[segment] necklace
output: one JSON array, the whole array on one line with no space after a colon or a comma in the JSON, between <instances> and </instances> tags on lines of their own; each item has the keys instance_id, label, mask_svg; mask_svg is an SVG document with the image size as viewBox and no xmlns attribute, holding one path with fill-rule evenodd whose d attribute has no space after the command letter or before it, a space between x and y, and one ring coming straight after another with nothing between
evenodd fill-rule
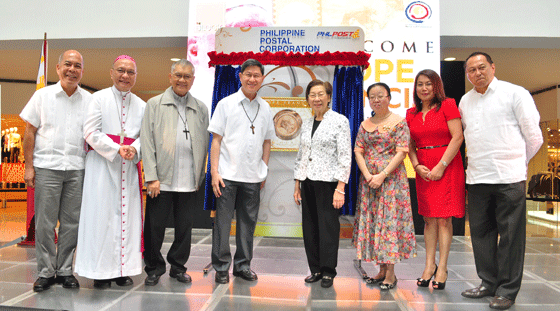
<instances>
[{"instance_id":1,"label":"necklace","mask_svg":"<svg viewBox=\"0 0 560 311\"><path fill-rule=\"evenodd\" d=\"M378 120L378 122L382 121L386 119L393 114L391 113L393 112L389 112L386 116Z\"/></svg>"},{"instance_id":2,"label":"necklace","mask_svg":"<svg viewBox=\"0 0 560 311\"><path fill-rule=\"evenodd\" d=\"M248 114L243 104L243 102L241 102L243 109L247 117L251 124L250 129L251 127L252 133L253 134L255 134L254 128L255 130L255 128L253 124L257 117L260 109L260 103L259 105L257 101L257 112L255 116L252 121Z\"/></svg>"},{"instance_id":3,"label":"necklace","mask_svg":"<svg viewBox=\"0 0 560 311\"><path fill-rule=\"evenodd\" d=\"M388 118L392 115L392 112L389 112L387 115L380 119L375 123L374 124L378 126L380 126L380 123ZM383 125L382 128L384 131L388 131L390 128L391 127L387 125ZM373 119L372 122L373 124Z\"/></svg>"},{"instance_id":4,"label":"necklace","mask_svg":"<svg viewBox=\"0 0 560 311\"><path fill-rule=\"evenodd\" d=\"M176 105L174 105L179 116L184 125L184 129L183 132L185 133L186 137L187 141L188 140L188 136L189 132L187 128L186 116L187 108L185 105L185 118L183 118L179 111L178 106Z\"/></svg>"},{"instance_id":5,"label":"necklace","mask_svg":"<svg viewBox=\"0 0 560 311\"><path fill-rule=\"evenodd\" d=\"M124 95L123 96L123 92L116 90L119 92L122 99L122 112L121 112L119 112L119 105L117 95L118 94L114 93L115 98L115 102L117 106L117 113L118 113L121 130L118 136L120 136L120 144L122 145L124 141L125 136L126 136L124 128L129 114L127 113L125 114L125 102L127 97L130 93L129 91L124 93ZM121 113L124 117L125 116L124 121L121 115ZM129 107L130 105L130 98L129 100Z\"/></svg>"}]
</instances>

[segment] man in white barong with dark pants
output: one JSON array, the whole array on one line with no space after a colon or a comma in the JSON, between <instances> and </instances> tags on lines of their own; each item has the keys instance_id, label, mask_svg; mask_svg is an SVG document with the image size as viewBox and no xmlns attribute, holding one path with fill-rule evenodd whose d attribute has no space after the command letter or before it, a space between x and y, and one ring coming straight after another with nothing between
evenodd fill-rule
<instances>
[{"instance_id":1,"label":"man in white barong with dark pants","mask_svg":"<svg viewBox=\"0 0 560 311\"><path fill-rule=\"evenodd\" d=\"M137 68L134 59L126 55L117 56L110 73L114 86L95 92L92 101L88 106L84 127L84 138L91 149L86 156L82 211L80 218L75 268L76 274L94 280L94 288L110 288L112 280L120 286L128 286L134 284L130 276L142 274L142 252L141 248L142 222L141 184L137 165L140 160L140 130L146 102L130 92L136 81Z\"/></svg>"},{"instance_id":2,"label":"man in white barong with dark pants","mask_svg":"<svg viewBox=\"0 0 560 311\"><path fill-rule=\"evenodd\" d=\"M72 263L76 246L83 185L85 152L83 148L84 140L81 134L83 130L84 113L92 95L79 86L82 77L84 61L81 54L74 50L67 50L60 57L56 69L60 80L57 84L45 87L36 91L19 116L26 121L26 129L23 142L25 161L25 173L24 177L27 187L35 187L35 207L36 257L38 278L32 287L34 291L39 292L49 289L54 283L61 283L64 288L79 288L79 283L73 275ZM55 229L59 222L58 243L55 245Z\"/></svg>"}]
</instances>

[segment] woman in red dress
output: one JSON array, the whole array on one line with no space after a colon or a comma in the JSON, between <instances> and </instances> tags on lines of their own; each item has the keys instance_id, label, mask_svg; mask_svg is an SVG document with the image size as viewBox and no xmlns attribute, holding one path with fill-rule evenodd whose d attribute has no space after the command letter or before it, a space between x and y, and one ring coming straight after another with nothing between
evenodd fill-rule
<instances>
[{"instance_id":1,"label":"woman in red dress","mask_svg":"<svg viewBox=\"0 0 560 311\"><path fill-rule=\"evenodd\" d=\"M465 213L465 178L464 169L459 149L463 141L462 126L459 112L454 99L445 97L442 80L435 71L427 69L419 72L416 77L415 82L414 101L415 107L408 109L406 118L411 134L411 140L409 148L409 157L417 175L416 185L419 214L424 217L425 225L424 232L426 251L426 262L422 277L417 279L417 285L421 287L428 287L433 276L432 287L436 289L444 289L447 279L447 262L453 236L452 217L463 218ZM436 263L436 248L439 240L439 269Z\"/></svg>"}]
</instances>

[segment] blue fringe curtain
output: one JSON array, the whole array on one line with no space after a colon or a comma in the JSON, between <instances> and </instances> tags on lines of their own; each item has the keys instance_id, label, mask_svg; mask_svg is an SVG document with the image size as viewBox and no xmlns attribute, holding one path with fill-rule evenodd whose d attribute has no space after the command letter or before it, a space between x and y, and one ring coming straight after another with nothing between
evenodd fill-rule
<instances>
[{"instance_id":1,"label":"blue fringe curtain","mask_svg":"<svg viewBox=\"0 0 560 311\"><path fill-rule=\"evenodd\" d=\"M211 113L213 115L218 102L222 99L238 91L241 86L241 83L239 79L240 66L234 67L230 65L217 65L215 68L215 81L213 91L213 95ZM215 198L211 184L210 161L210 153L212 141L212 134L210 137L210 143L208 147L208 157L207 170L205 182L205 191L204 210L215 210Z\"/></svg>"},{"instance_id":2,"label":"blue fringe curtain","mask_svg":"<svg viewBox=\"0 0 560 311\"><path fill-rule=\"evenodd\" d=\"M334 76L333 86L332 107L333 111L340 113L348 118L350 123L352 148L354 147L357 134L361 123L364 119L363 108L363 74L360 66L342 67L336 66ZM359 186L359 180L360 172L355 160L352 156L352 161L351 172L346 193L345 203L341 210L341 215L354 215L357 199L357 190Z\"/></svg>"}]
</instances>

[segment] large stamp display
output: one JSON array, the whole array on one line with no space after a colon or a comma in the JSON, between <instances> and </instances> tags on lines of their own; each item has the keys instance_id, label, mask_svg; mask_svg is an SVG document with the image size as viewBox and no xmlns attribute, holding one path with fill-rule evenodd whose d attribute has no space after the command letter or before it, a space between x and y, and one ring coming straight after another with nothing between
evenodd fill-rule
<instances>
[{"instance_id":1,"label":"large stamp display","mask_svg":"<svg viewBox=\"0 0 560 311\"><path fill-rule=\"evenodd\" d=\"M300 97L264 97L263 99L268 102L271 108L276 135L276 136L272 141L272 151L298 151L300 140L301 127L304 120L312 117L312 112L305 99Z\"/></svg>"}]
</instances>

